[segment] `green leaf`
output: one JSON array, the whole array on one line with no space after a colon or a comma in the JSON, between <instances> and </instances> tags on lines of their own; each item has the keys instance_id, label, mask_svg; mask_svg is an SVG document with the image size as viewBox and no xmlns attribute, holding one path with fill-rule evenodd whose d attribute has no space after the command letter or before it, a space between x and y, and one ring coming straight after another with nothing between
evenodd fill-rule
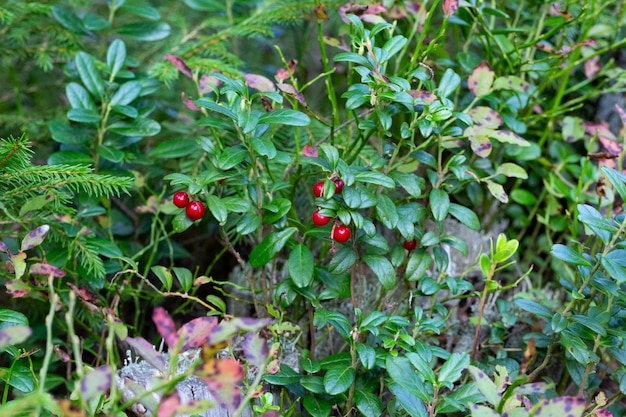
<instances>
[{"instance_id":1,"label":"green leaf","mask_svg":"<svg viewBox=\"0 0 626 417\"><path fill-rule=\"evenodd\" d=\"M313 375L305 375L301 377L300 383L307 391L320 394L324 394L325 390L322 377Z\"/></svg>"},{"instance_id":2,"label":"green leaf","mask_svg":"<svg viewBox=\"0 0 626 417\"><path fill-rule=\"evenodd\" d=\"M388 356L385 363L387 371L392 381L416 397L423 401L430 401L431 395L432 393L426 390L424 380L418 375L408 359L402 356L392 357L394 356Z\"/></svg>"},{"instance_id":3,"label":"green leaf","mask_svg":"<svg viewBox=\"0 0 626 417\"><path fill-rule=\"evenodd\" d=\"M624 200L626 200L626 175L620 172L606 166L602 166L602 170L605 175L609 181L613 186L617 192L622 198Z\"/></svg>"},{"instance_id":4,"label":"green leaf","mask_svg":"<svg viewBox=\"0 0 626 417\"><path fill-rule=\"evenodd\" d=\"M295 126L308 126L310 123L310 118L305 114L301 112L295 110L287 109L279 109L268 113L261 115L258 122L260 124L279 124Z\"/></svg>"},{"instance_id":5,"label":"green leaf","mask_svg":"<svg viewBox=\"0 0 626 417\"><path fill-rule=\"evenodd\" d=\"M383 411L383 407L382 402L378 396L368 391L360 390L356 390L354 396L356 405L358 410L366 417L377 417L381 416Z\"/></svg>"},{"instance_id":6,"label":"green leaf","mask_svg":"<svg viewBox=\"0 0 626 417\"><path fill-rule=\"evenodd\" d=\"M91 98L87 90L81 85L74 82L70 82L66 87L66 95L72 109L82 109L91 110L96 112L96 107Z\"/></svg>"},{"instance_id":7,"label":"green leaf","mask_svg":"<svg viewBox=\"0 0 626 417\"><path fill-rule=\"evenodd\" d=\"M104 95L104 83L100 77L92 57L83 51L77 53L75 59L76 67L82 82L90 93L95 97L99 99L102 99Z\"/></svg>"},{"instance_id":8,"label":"green leaf","mask_svg":"<svg viewBox=\"0 0 626 417\"><path fill-rule=\"evenodd\" d=\"M264 376L264 380L269 383L275 385L283 386L296 384L300 382L301 375L285 364L281 364L279 373L273 374L267 374Z\"/></svg>"},{"instance_id":9,"label":"green leaf","mask_svg":"<svg viewBox=\"0 0 626 417\"><path fill-rule=\"evenodd\" d=\"M516 164L510 163L503 163L496 169L496 174L501 174L507 177L511 177L515 178L526 179L528 178L528 174L523 168Z\"/></svg>"},{"instance_id":10,"label":"green leaf","mask_svg":"<svg viewBox=\"0 0 626 417\"><path fill-rule=\"evenodd\" d=\"M254 137L251 141L253 149L260 155L268 157L270 160L276 157L277 153L276 147L274 145L269 139L263 138L258 138Z\"/></svg>"},{"instance_id":11,"label":"green leaf","mask_svg":"<svg viewBox=\"0 0 626 417\"><path fill-rule=\"evenodd\" d=\"M159 265L151 266L151 270L157 277L167 291L171 290L173 283L173 278L171 273L166 267Z\"/></svg>"},{"instance_id":12,"label":"green leaf","mask_svg":"<svg viewBox=\"0 0 626 417\"><path fill-rule=\"evenodd\" d=\"M385 257L378 255L365 255L361 258L367 264L377 277L382 286L387 290L389 290L393 288L396 282L396 277L395 270L390 261Z\"/></svg>"},{"instance_id":13,"label":"green leaf","mask_svg":"<svg viewBox=\"0 0 626 417\"><path fill-rule=\"evenodd\" d=\"M247 150L243 148L239 147L228 147L219 157L217 163L218 168L224 171L228 170L234 167L242 162L247 158L248 154Z\"/></svg>"},{"instance_id":14,"label":"green leaf","mask_svg":"<svg viewBox=\"0 0 626 417\"><path fill-rule=\"evenodd\" d=\"M588 328L594 332L602 336L606 336L607 332L603 324L596 319L583 315L573 315L572 318L573 321L582 325Z\"/></svg>"},{"instance_id":15,"label":"green leaf","mask_svg":"<svg viewBox=\"0 0 626 417\"><path fill-rule=\"evenodd\" d=\"M160 124L155 120L144 118L138 118L130 122L118 122L109 126L109 130L122 136L135 137L140 137L153 136L159 133L161 129Z\"/></svg>"},{"instance_id":16,"label":"green leaf","mask_svg":"<svg viewBox=\"0 0 626 417\"><path fill-rule=\"evenodd\" d=\"M226 116L230 118L231 120L236 121L237 119L237 115L229 109L224 106L217 103L207 98L200 98L192 102L198 106L203 107ZM204 120L206 119L201 119Z\"/></svg>"},{"instance_id":17,"label":"green leaf","mask_svg":"<svg viewBox=\"0 0 626 417\"><path fill-rule=\"evenodd\" d=\"M367 58L363 56L353 52L342 52L334 55L333 60L335 62L351 62L368 68L373 70L373 65Z\"/></svg>"},{"instance_id":18,"label":"green leaf","mask_svg":"<svg viewBox=\"0 0 626 417\"><path fill-rule=\"evenodd\" d=\"M177 233L181 233L188 229L193 223L186 215L184 210L181 210L181 212L175 216L172 222L173 230Z\"/></svg>"},{"instance_id":19,"label":"green leaf","mask_svg":"<svg viewBox=\"0 0 626 417\"><path fill-rule=\"evenodd\" d=\"M51 154L47 162L50 165L66 164L73 165L89 165L93 163L93 162L90 156L80 152L74 151L59 151Z\"/></svg>"},{"instance_id":20,"label":"green leaf","mask_svg":"<svg viewBox=\"0 0 626 417\"><path fill-rule=\"evenodd\" d=\"M453 387L453 383L460 379L462 372L469 367L469 355L465 353L462 354L458 353L453 353L443 364L439 371L438 378L438 383L451 389Z\"/></svg>"},{"instance_id":21,"label":"green leaf","mask_svg":"<svg viewBox=\"0 0 626 417\"><path fill-rule=\"evenodd\" d=\"M254 267L260 267L270 262L273 257L280 252L290 237L296 232L297 228L293 227L289 227L282 230L270 233L259 245L254 248L250 254L250 264Z\"/></svg>"},{"instance_id":22,"label":"green leaf","mask_svg":"<svg viewBox=\"0 0 626 417\"><path fill-rule=\"evenodd\" d=\"M464 225L469 228L476 231L480 229L480 222L477 215L472 210L468 208L455 203L450 203L448 211L450 215L454 217Z\"/></svg>"},{"instance_id":23,"label":"green leaf","mask_svg":"<svg viewBox=\"0 0 626 417\"><path fill-rule=\"evenodd\" d=\"M356 347L359 358L361 362L365 369L372 369L375 365L376 357L376 353L373 347L363 343L357 341Z\"/></svg>"},{"instance_id":24,"label":"green leaf","mask_svg":"<svg viewBox=\"0 0 626 417\"><path fill-rule=\"evenodd\" d=\"M123 9L124 11L146 19L151 20L160 20L161 16L158 10L155 8L146 4L124 4Z\"/></svg>"},{"instance_id":25,"label":"green leaf","mask_svg":"<svg viewBox=\"0 0 626 417\"><path fill-rule=\"evenodd\" d=\"M451 95L459 86L461 82L461 77L457 74L449 67L444 73L439 83L437 90L437 96L442 97L447 97Z\"/></svg>"},{"instance_id":26,"label":"green leaf","mask_svg":"<svg viewBox=\"0 0 626 417\"><path fill-rule=\"evenodd\" d=\"M117 73L121 70L125 62L126 58L126 47L123 41L119 39L115 39L111 44L108 49L107 54L107 66L111 75L111 78L114 78Z\"/></svg>"},{"instance_id":27,"label":"green leaf","mask_svg":"<svg viewBox=\"0 0 626 417\"><path fill-rule=\"evenodd\" d=\"M551 255L565 262L570 263L576 265L580 265L590 267L592 266L590 262L585 258L577 252L567 246L560 244L554 244L551 251Z\"/></svg>"},{"instance_id":28,"label":"green leaf","mask_svg":"<svg viewBox=\"0 0 626 417\"><path fill-rule=\"evenodd\" d=\"M487 254L483 253L482 252L479 259L479 263L481 271L485 277L491 278L491 270L492 264L491 260Z\"/></svg>"},{"instance_id":29,"label":"green leaf","mask_svg":"<svg viewBox=\"0 0 626 417\"><path fill-rule=\"evenodd\" d=\"M64 27L72 32L79 34L85 34L89 33L85 27L81 19L74 13L66 7L60 5L56 5L52 7L52 14L55 19Z\"/></svg>"},{"instance_id":30,"label":"green leaf","mask_svg":"<svg viewBox=\"0 0 626 417\"><path fill-rule=\"evenodd\" d=\"M355 174L355 180L366 183L378 185L382 186L386 188L395 188L395 183L392 179L385 175L379 172L371 171L360 171Z\"/></svg>"},{"instance_id":31,"label":"green leaf","mask_svg":"<svg viewBox=\"0 0 626 417\"><path fill-rule=\"evenodd\" d=\"M313 417L327 417L331 415L333 404L328 401L312 395L305 395L304 397L303 404L306 411Z\"/></svg>"},{"instance_id":32,"label":"green leaf","mask_svg":"<svg viewBox=\"0 0 626 417\"><path fill-rule=\"evenodd\" d=\"M607 256L608 257L602 257L600 261L602 265L610 277L616 280L620 284L626 282L626 271L622 265L617 261Z\"/></svg>"},{"instance_id":33,"label":"green leaf","mask_svg":"<svg viewBox=\"0 0 626 417\"><path fill-rule=\"evenodd\" d=\"M508 196L506 192L504 190L503 186L499 184L492 181L487 181L487 186L489 191L492 195L493 196L501 202L506 204L508 201Z\"/></svg>"},{"instance_id":34,"label":"green leaf","mask_svg":"<svg viewBox=\"0 0 626 417\"><path fill-rule=\"evenodd\" d=\"M553 314L551 310L544 306L534 301L521 298L515 298L515 304L523 310L547 319L550 320Z\"/></svg>"},{"instance_id":35,"label":"green leaf","mask_svg":"<svg viewBox=\"0 0 626 417\"><path fill-rule=\"evenodd\" d=\"M224 203L222 202L220 198L214 195L209 195L206 199L207 206L214 217L218 221L220 225L224 225L227 219L228 212L226 207Z\"/></svg>"},{"instance_id":36,"label":"green leaf","mask_svg":"<svg viewBox=\"0 0 626 417\"><path fill-rule=\"evenodd\" d=\"M225 10L225 3L220 0L183 0L186 5L191 8L195 10L213 12L219 12Z\"/></svg>"},{"instance_id":37,"label":"green leaf","mask_svg":"<svg viewBox=\"0 0 626 417\"><path fill-rule=\"evenodd\" d=\"M333 274L338 274L346 272L350 268L355 264L356 260L356 254L352 248L346 245L341 245L334 255L330 262L328 267L330 272Z\"/></svg>"},{"instance_id":38,"label":"green leaf","mask_svg":"<svg viewBox=\"0 0 626 417\"><path fill-rule=\"evenodd\" d=\"M85 127L71 127L67 124L52 120L47 124L53 140L59 143L73 145L81 145L89 143L92 139L93 135L93 131Z\"/></svg>"},{"instance_id":39,"label":"green leaf","mask_svg":"<svg viewBox=\"0 0 626 417\"><path fill-rule=\"evenodd\" d=\"M513 201L519 204L527 206L533 206L537 202L537 198L530 191L523 189L516 189L511 191L510 196Z\"/></svg>"},{"instance_id":40,"label":"green leaf","mask_svg":"<svg viewBox=\"0 0 626 417\"><path fill-rule=\"evenodd\" d=\"M115 93L111 99L110 104L113 106L119 105L124 106L129 104L138 97L140 96L142 88L141 83L137 81L131 80L123 83Z\"/></svg>"},{"instance_id":41,"label":"green leaf","mask_svg":"<svg viewBox=\"0 0 626 417\"><path fill-rule=\"evenodd\" d=\"M475 382L478 389L485 397L488 402L494 406L498 405L502 399L502 395L499 391L494 382L480 369L474 366L470 365L469 368L469 372Z\"/></svg>"},{"instance_id":42,"label":"green leaf","mask_svg":"<svg viewBox=\"0 0 626 417\"><path fill-rule=\"evenodd\" d=\"M26 326L30 325L28 319L23 313L12 310L6 309L0 309L0 323L7 323L18 324Z\"/></svg>"},{"instance_id":43,"label":"green leaf","mask_svg":"<svg viewBox=\"0 0 626 417\"><path fill-rule=\"evenodd\" d=\"M346 392L350 387L354 381L355 375L355 370L351 367L340 366L329 368L324 376L324 386L327 393L331 395L337 395Z\"/></svg>"},{"instance_id":44,"label":"green leaf","mask_svg":"<svg viewBox=\"0 0 626 417\"><path fill-rule=\"evenodd\" d=\"M97 111L88 109L78 108L72 108L67 113L67 118L72 121L80 123L93 124L97 124L101 122L101 116Z\"/></svg>"},{"instance_id":45,"label":"green leaf","mask_svg":"<svg viewBox=\"0 0 626 417\"><path fill-rule=\"evenodd\" d=\"M448 213L450 205L450 201L449 196L446 192L440 189L431 190L429 201L431 210L436 221L443 221L446 217Z\"/></svg>"},{"instance_id":46,"label":"green leaf","mask_svg":"<svg viewBox=\"0 0 626 417\"><path fill-rule=\"evenodd\" d=\"M408 281L416 281L422 278L426 273L432 262L432 258L430 254L422 249L420 249L413 252L410 256L407 264L406 273L406 277Z\"/></svg>"},{"instance_id":47,"label":"green leaf","mask_svg":"<svg viewBox=\"0 0 626 417\"><path fill-rule=\"evenodd\" d=\"M180 267L173 267L172 269L178 280L181 286L182 290L186 293L192 289L193 283L193 276L190 270L186 268Z\"/></svg>"},{"instance_id":48,"label":"green leaf","mask_svg":"<svg viewBox=\"0 0 626 417\"><path fill-rule=\"evenodd\" d=\"M421 195L421 191L420 182L415 174L411 173L405 173L398 171L393 171L390 175L395 181L399 183L401 187L407 191L412 197L418 197Z\"/></svg>"},{"instance_id":49,"label":"green leaf","mask_svg":"<svg viewBox=\"0 0 626 417\"><path fill-rule=\"evenodd\" d=\"M313 254L307 246L303 245L297 245L291 252L288 262L288 268L290 276L297 287L301 288L308 287L313 282L314 262L315 262Z\"/></svg>"},{"instance_id":50,"label":"green leaf","mask_svg":"<svg viewBox=\"0 0 626 417\"><path fill-rule=\"evenodd\" d=\"M199 152L199 148L196 141L184 138L179 138L166 141L161 143L151 150L150 156L153 158L178 158Z\"/></svg>"},{"instance_id":51,"label":"green leaf","mask_svg":"<svg viewBox=\"0 0 626 417\"><path fill-rule=\"evenodd\" d=\"M226 197L222 198L222 201L226 207L229 212L243 213L247 213L250 209L251 205L250 205L249 201L239 197L232 196L230 197Z\"/></svg>"},{"instance_id":52,"label":"green leaf","mask_svg":"<svg viewBox=\"0 0 626 417\"><path fill-rule=\"evenodd\" d=\"M398 223L399 217L396 207L392 200L384 194L379 194L376 196L377 200L376 210L377 218L389 229L394 229Z\"/></svg>"},{"instance_id":53,"label":"green leaf","mask_svg":"<svg viewBox=\"0 0 626 417\"><path fill-rule=\"evenodd\" d=\"M609 221L601 215L599 211L593 207L585 204L577 204L578 214L578 219L596 234L605 244L609 242L611 238L611 234L615 232L617 228L615 224Z\"/></svg>"},{"instance_id":54,"label":"green leaf","mask_svg":"<svg viewBox=\"0 0 626 417\"><path fill-rule=\"evenodd\" d=\"M24 393L30 393L34 391L35 387L35 381L33 375L33 371L28 366L16 365L12 367L8 384L12 387ZM6 382L9 377L9 373L0 372L0 379ZM16 410L15 416L23 416L22 410ZM3 416L6 415L4 411L6 404L2 406ZM26 415L34 415L34 413L30 413ZM1 372L5 368L0 368Z\"/></svg>"},{"instance_id":55,"label":"green leaf","mask_svg":"<svg viewBox=\"0 0 626 417\"><path fill-rule=\"evenodd\" d=\"M117 163L123 161L124 157L124 152L108 146L98 145L96 149L99 156L103 158L112 162Z\"/></svg>"},{"instance_id":56,"label":"green leaf","mask_svg":"<svg viewBox=\"0 0 626 417\"><path fill-rule=\"evenodd\" d=\"M103 17L99 15L91 13L86 13L82 20L84 25L86 29L95 31L99 31L110 27L111 25L109 21Z\"/></svg>"},{"instance_id":57,"label":"green leaf","mask_svg":"<svg viewBox=\"0 0 626 417\"><path fill-rule=\"evenodd\" d=\"M161 40L169 36L171 31L171 28L169 24L162 22L137 22L133 23L129 23L119 27L118 32L121 35L128 36L140 41L156 41Z\"/></svg>"}]
</instances>

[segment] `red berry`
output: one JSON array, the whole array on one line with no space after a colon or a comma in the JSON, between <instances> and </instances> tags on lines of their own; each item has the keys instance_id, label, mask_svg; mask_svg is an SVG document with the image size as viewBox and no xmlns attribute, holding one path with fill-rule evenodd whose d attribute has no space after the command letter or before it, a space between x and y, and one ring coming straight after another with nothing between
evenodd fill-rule
<instances>
[{"instance_id":1,"label":"red berry","mask_svg":"<svg viewBox=\"0 0 626 417\"><path fill-rule=\"evenodd\" d=\"M345 184L343 180L341 179L335 179L334 181L335 187L336 185L335 194L341 194L344 186Z\"/></svg>"},{"instance_id":2,"label":"red berry","mask_svg":"<svg viewBox=\"0 0 626 417\"><path fill-rule=\"evenodd\" d=\"M416 239L414 239L410 241L404 241L403 245L406 250L411 251L415 249L417 244L417 243Z\"/></svg>"},{"instance_id":3,"label":"red berry","mask_svg":"<svg viewBox=\"0 0 626 417\"><path fill-rule=\"evenodd\" d=\"M312 215L312 219L314 224L317 226L323 226L329 223L331 219L330 217L324 216L319 213L319 210L316 210Z\"/></svg>"},{"instance_id":4,"label":"red berry","mask_svg":"<svg viewBox=\"0 0 626 417\"><path fill-rule=\"evenodd\" d=\"M315 184L313 188L313 193L315 196L316 197L321 197L323 193L324 183L325 182L321 181Z\"/></svg>"},{"instance_id":5,"label":"red berry","mask_svg":"<svg viewBox=\"0 0 626 417\"><path fill-rule=\"evenodd\" d=\"M203 203L199 201L192 201L186 208L186 214L189 219L193 221L201 219L205 213L205 207Z\"/></svg>"},{"instance_id":6,"label":"red berry","mask_svg":"<svg viewBox=\"0 0 626 417\"><path fill-rule=\"evenodd\" d=\"M220 179L217 181L219 185L220 184L225 183L223 182L227 179L225 178L221 178L223 179Z\"/></svg>"},{"instance_id":7,"label":"red berry","mask_svg":"<svg viewBox=\"0 0 626 417\"><path fill-rule=\"evenodd\" d=\"M344 225L340 225L335 228L332 233L332 238L336 241L340 243L344 243L348 241L350 239L351 233L351 232L348 226Z\"/></svg>"},{"instance_id":8,"label":"red berry","mask_svg":"<svg viewBox=\"0 0 626 417\"><path fill-rule=\"evenodd\" d=\"M185 192L178 192L174 194L173 198L173 202L176 207L180 208L184 208L188 206L189 202L189 197L187 193Z\"/></svg>"}]
</instances>

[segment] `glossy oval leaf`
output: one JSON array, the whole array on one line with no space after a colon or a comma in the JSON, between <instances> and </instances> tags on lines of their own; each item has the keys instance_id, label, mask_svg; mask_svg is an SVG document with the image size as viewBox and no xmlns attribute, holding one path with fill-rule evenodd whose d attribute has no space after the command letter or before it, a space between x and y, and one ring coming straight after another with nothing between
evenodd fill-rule
<instances>
[{"instance_id":1,"label":"glossy oval leaf","mask_svg":"<svg viewBox=\"0 0 626 417\"><path fill-rule=\"evenodd\" d=\"M258 122L260 124L279 124L297 126L308 126L310 123L310 118L305 114L301 112L295 110L287 109L280 109L267 113L263 114L259 117Z\"/></svg>"},{"instance_id":2,"label":"glossy oval leaf","mask_svg":"<svg viewBox=\"0 0 626 417\"><path fill-rule=\"evenodd\" d=\"M288 227L288 228L270 233L259 245L254 248L250 254L250 264L254 267L260 267L266 264L272 260L276 254L280 252L289 239L297 230L295 227Z\"/></svg>"},{"instance_id":3,"label":"glossy oval leaf","mask_svg":"<svg viewBox=\"0 0 626 417\"><path fill-rule=\"evenodd\" d=\"M313 282L314 262L314 256L308 247L304 245L298 245L291 251L288 262L288 268L290 276L297 287L301 288L308 287Z\"/></svg>"}]
</instances>

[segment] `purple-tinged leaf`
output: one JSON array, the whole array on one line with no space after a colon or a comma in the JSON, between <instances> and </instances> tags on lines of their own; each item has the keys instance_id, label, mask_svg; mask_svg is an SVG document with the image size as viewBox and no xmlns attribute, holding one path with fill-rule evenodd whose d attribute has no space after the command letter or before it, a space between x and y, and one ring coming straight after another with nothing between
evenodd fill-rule
<instances>
[{"instance_id":1,"label":"purple-tinged leaf","mask_svg":"<svg viewBox=\"0 0 626 417\"><path fill-rule=\"evenodd\" d=\"M188 67L182 59L175 56L169 54L165 56L166 60L170 61L171 63L175 65L178 70L186 76L190 78L193 78L193 74L192 70Z\"/></svg>"},{"instance_id":2,"label":"purple-tinged leaf","mask_svg":"<svg viewBox=\"0 0 626 417\"><path fill-rule=\"evenodd\" d=\"M594 411L596 412L591 416L594 417L613 417L613 414L607 410L603 408L601 408Z\"/></svg>"},{"instance_id":3,"label":"purple-tinged leaf","mask_svg":"<svg viewBox=\"0 0 626 417\"><path fill-rule=\"evenodd\" d=\"M4 327L0 332L0 349L4 349L9 346L15 345L23 342L33 333L30 327L22 325L13 325L15 326Z\"/></svg>"},{"instance_id":4,"label":"purple-tinged leaf","mask_svg":"<svg viewBox=\"0 0 626 417\"><path fill-rule=\"evenodd\" d=\"M595 75L599 73L602 68L602 64L599 56L594 56L584 62L584 74L587 79L592 79Z\"/></svg>"},{"instance_id":5,"label":"purple-tinged leaf","mask_svg":"<svg viewBox=\"0 0 626 417\"><path fill-rule=\"evenodd\" d=\"M490 408L489 408L485 406L476 404L472 404L470 407L471 415L473 417L500 417L500 414Z\"/></svg>"},{"instance_id":6,"label":"purple-tinged leaf","mask_svg":"<svg viewBox=\"0 0 626 417\"><path fill-rule=\"evenodd\" d=\"M241 401L241 394L238 385L242 380L244 376L243 370L240 364L236 361L230 358L222 359L212 358L202 363L196 373L207 383L207 388L214 396L218 405L228 410L233 411L238 407Z\"/></svg>"},{"instance_id":7,"label":"purple-tinged leaf","mask_svg":"<svg viewBox=\"0 0 626 417\"><path fill-rule=\"evenodd\" d=\"M165 309L161 307L156 307L153 311L152 319L159 333L163 338L168 346L168 347L172 348L176 347L178 343L178 339L175 325L173 320Z\"/></svg>"},{"instance_id":8,"label":"purple-tinged leaf","mask_svg":"<svg viewBox=\"0 0 626 417\"><path fill-rule=\"evenodd\" d=\"M190 321L182 326L177 332L176 337L178 339L183 338L183 343L181 349L183 351L200 347L208 340L211 333L218 323L217 319L214 317L200 317Z\"/></svg>"},{"instance_id":9,"label":"purple-tinged leaf","mask_svg":"<svg viewBox=\"0 0 626 417\"><path fill-rule=\"evenodd\" d=\"M293 86L289 84L280 83L278 84L277 85L278 89L284 93L294 96L302 105L307 106L307 104L306 100L301 92L299 91Z\"/></svg>"},{"instance_id":10,"label":"purple-tinged leaf","mask_svg":"<svg viewBox=\"0 0 626 417\"><path fill-rule=\"evenodd\" d=\"M508 195L504 190L503 186L499 184L492 181L488 181L487 184L488 189L491 194L498 200L503 203L508 203Z\"/></svg>"},{"instance_id":11,"label":"purple-tinged leaf","mask_svg":"<svg viewBox=\"0 0 626 417\"><path fill-rule=\"evenodd\" d=\"M51 275L56 278L61 278L65 276L66 272L59 268L49 264L45 263L35 263L30 266L29 270L30 274L47 276Z\"/></svg>"},{"instance_id":12,"label":"purple-tinged leaf","mask_svg":"<svg viewBox=\"0 0 626 417\"><path fill-rule=\"evenodd\" d=\"M181 400L179 395L177 391L176 391L162 398L159 404L158 412L156 417L174 417L179 414L179 408L181 404Z\"/></svg>"},{"instance_id":13,"label":"purple-tinged leaf","mask_svg":"<svg viewBox=\"0 0 626 417\"><path fill-rule=\"evenodd\" d=\"M317 149L312 146L308 144L303 147L302 152L301 152L303 156L311 157L314 158L318 157L318 153Z\"/></svg>"},{"instance_id":14,"label":"purple-tinged leaf","mask_svg":"<svg viewBox=\"0 0 626 417\"><path fill-rule=\"evenodd\" d=\"M495 91L500 90L508 90L517 91L521 93L528 93L530 89L530 84L517 76L502 76L495 79L492 89Z\"/></svg>"},{"instance_id":15,"label":"purple-tinged leaf","mask_svg":"<svg viewBox=\"0 0 626 417\"><path fill-rule=\"evenodd\" d=\"M522 385L514 388L514 394L525 395L543 395L550 389L555 385L542 382L538 382L536 383L531 383Z\"/></svg>"},{"instance_id":16,"label":"purple-tinged leaf","mask_svg":"<svg viewBox=\"0 0 626 417\"><path fill-rule=\"evenodd\" d=\"M49 231L50 227L47 225L42 225L31 231L22 241L21 246L21 250L25 251L35 247L39 245L43 242Z\"/></svg>"},{"instance_id":17,"label":"purple-tinged leaf","mask_svg":"<svg viewBox=\"0 0 626 417\"><path fill-rule=\"evenodd\" d=\"M503 120L499 113L492 109L488 107L484 106L478 106L471 109L467 113L474 122L476 126L488 128L492 129L496 129L502 125Z\"/></svg>"},{"instance_id":18,"label":"purple-tinged leaf","mask_svg":"<svg viewBox=\"0 0 626 417\"><path fill-rule=\"evenodd\" d=\"M488 95L492 91L492 87L495 77L495 73L486 61L484 61L473 70L468 79L468 87L473 94L477 97L482 97Z\"/></svg>"},{"instance_id":19,"label":"purple-tinged leaf","mask_svg":"<svg viewBox=\"0 0 626 417\"><path fill-rule=\"evenodd\" d=\"M623 110L619 105L620 104L615 104L615 107L619 115L623 125L624 126L626 127L626 111Z\"/></svg>"},{"instance_id":20,"label":"purple-tinged leaf","mask_svg":"<svg viewBox=\"0 0 626 417\"><path fill-rule=\"evenodd\" d=\"M491 129L483 128L479 126L470 126L464 130L464 135L468 137L473 152L478 156L484 158L490 155L492 149L492 145L489 139L489 132L495 132Z\"/></svg>"},{"instance_id":21,"label":"purple-tinged leaf","mask_svg":"<svg viewBox=\"0 0 626 417\"><path fill-rule=\"evenodd\" d=\"M262 92L275 92L276 88L273 82L267 78L261 75L255 74L244 74L244 79L250 88L252 88Z\"/></svg>"},{"instance_id":22,"label":"purple-tinged leaf","mask_svg":"<svg viewBox=\"0 0 626 417\"><path fill-rule=\"evenodd\" d=\"M269 350L267 342L258 332L249 332L242 345L245 356L249 363L260 368L265 362L269 354Z\"/></svg>"},{"instance_id":23,"label":"purple-tinged leaf","mask_svg":"<svg viewBox=\"0 0 626 417\"><path fill-rule=\"evenodd\" d=\"M22 298L31 291L31 287L29 285L18 279L14 279L6 282L5 284L8 294L15 298Z\"/></svg>"},{"instance_id":24,"label":"purple-tinged leaf","mask_svg":"<svg viewBox=\"0 0 626 417\"><path fill-rule=\"evenodd\" d=\"M504 130L498 130L488 135L492 138L497 140L502 143L507 143L519 146L526 147L530 146L530 143L520 136L510 131Z\"/></svg>"},{"instance_id":25,"label":"purple-tinged leaf","mask_svg":"<svg viewBox=\"0 0 626 417\"><path fill-rule=\"evenodd\" d=\"M585 401L583 398L568 396L562 396L564 397L559 397L548 400L542 400L541 404L534 415L536 417L581 417L585 410Z\"/></svg>"},{"instance_id":26,"label":"purple-tinged leaf","mask_svg":"<svg viewBox=\"0 0 626 417\"><path fill-rule=\"evenodd\" d=\"M218 88L221 84L221 80L216 77L209 75L203 75L199 81L199 89L202 94L213 91Z\"/></svg>"},{"instance_id":27,"label":"purple-tinged leaf","mask_svg":"<svg viewBox=\"0 0 626 417\"><path fill-rule=\"evenodd\" d=\"M11 253L10 252L8 248L4 242L0 241L0 252L9 253Z\"/></svg>"},{"instance_id":28,"label":"purple-tinged leaf","mask_svg":"<svg viewBox=\"0 0 626 417\"><path fill-rule=\"evenodd\" d=\"M166 365L164 355L156 351L154 347L146 340L140 337L135 338L127 337L124 341L142 358L149 364L155 368L160 371L165 370Z\"/></svg>"},{"instance_id":29,"label":"purple-tinged leaf","mask_svg":"<svg viewBox=\"0 0 626 417\"><path fill-rule=\"evenodd\" d=\"M227 340L233 335L240 332L255 332L269 325L273 321L269 319L239 318L235 318L227 321L223 319L219 325L215 327L213 331L209 336L207 343L211 345L215 345Z\"/></svg>"},{"instance_id":30,"label":"purple-tinged leaf","mask_svg":"<svg viewBox=\"0 0 626 417\"><path fill-rule=\"evenodd\" d=\"M193 111L199 111L202 109L193 103L193 99L189 96L188 96L183 92L181 92L181 101L184 106Z\"/></svg>"},{"instance_id":31,"label":"purple-tinged leaf","mask_svg":"<svg viewBox=\"0 0 626 417\"><path fill-rule=\"evenodd\" d=\"M527 179L528 175L526 171L520 166L516 164L510 163L503 163L496 169L496 174L501 174L507 177L511 177L523 179Z\"/></svg>"},{"instance_id":32,"label":"purple-tinged leaf","mask_svg":"<svg viewBox=\"0 0 626 417\"><path fill-rule=\"evenodd\" d=\"M80 389L83 400L88 402L95 398L106 395L110 389L112 381L112 370L108 365L93 369L93 370L85 375L80 382Z\"/></svg>"},{"instance_id":33,"label":"purple-tinged leaf","mask_svg":"<svg viewBox=\"0 0 626 417\"><path fill-rule=\"evenodd\" d=\"M443 10L446 17L450 17L451 16L458 10L459 6L459 1L457 0L444 0L443 3Z\"/></svg>"},{"instance_id":34,"label":"purple-tinged leaf","mask_svg":"<svg viewBox=\"0 0 626 417\"><path fill-rule=\"evenodd\" d=\"M499 404L502 399L502 395L493 381L486 375L484 371L474 366L470 365L468 369L470 374L474 380L476 384L477 389L481 392L487 401L491 404L495 406Z\"/></svg>"}]
</instances>

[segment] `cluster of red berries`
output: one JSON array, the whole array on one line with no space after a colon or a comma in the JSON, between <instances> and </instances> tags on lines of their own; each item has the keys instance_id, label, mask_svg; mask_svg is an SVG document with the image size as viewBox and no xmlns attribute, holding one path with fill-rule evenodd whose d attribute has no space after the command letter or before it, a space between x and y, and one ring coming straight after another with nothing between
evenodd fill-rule
<instances>
[{"instance_id":1,"label":"cluster of red berries","mask_svg":"<svg viewBox=\"0 0 626 417\"><path fill-rule=\"evenodd\" d=\"M190 220L195 221L200 219L204 216L205 212L205 208L204 204L200 201L190 201L189 196L186 192L176 192L173 197L173 202L176 207L181 208L185 208L186 215Z\"/></svg>"},{"instance_id":2,"label":"cluster of red berries","mask_svg":"<svg viewBox=\"0 0 626 417\"><path fill-rule=\"evenodd\" d=\"M332 239L340 243L345 243L351 238L351 231L349 227L345 225L338 225L333 227L331 234ZM331 218L320 214L320 209L316 209L312 215L312 221L317 226L325 226L330 222ZM320 181L315 184L313 188L313 194L317 197L323 197L324 182ZM341 194L344 186L344 181L339 178L333 180L335 187L335 194Z\"/></svg>"}]
</instances>

